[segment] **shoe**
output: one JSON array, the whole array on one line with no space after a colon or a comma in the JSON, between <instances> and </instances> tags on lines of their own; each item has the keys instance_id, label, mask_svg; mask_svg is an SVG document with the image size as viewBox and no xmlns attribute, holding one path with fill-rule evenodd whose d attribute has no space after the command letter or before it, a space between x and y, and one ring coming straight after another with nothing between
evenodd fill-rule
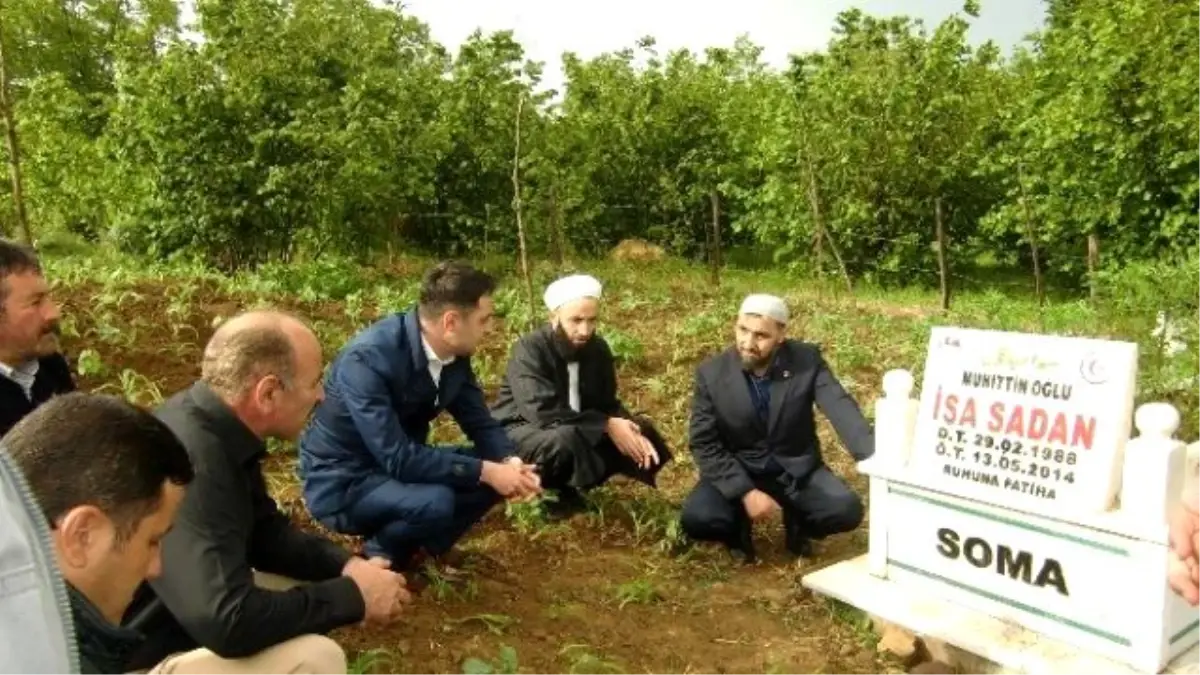
<instances>
[{"instance_id":1,"label":"shoe","mask_svg":"<svg viewBox=\"0 0 1200 675\"><path fill-rule=\"evenodd\" d=\"M758 560L753 542L753 531L752 524L748 518L743 517L738 520L736 526L738 530L733 539L727 543L730 555L739 562L746 565L754 564Z\"/></svg>"},{"instance_id":2,"label":"shoe","mask_svg":"<svg viewBox=\"0 0 1200 675\"><path fill-rule=\"evenodd\" d=\"M812 541L804 532L801 520L790 509L784 512L785 537L786 547L789 552L798 557L805 558L813 558L814 550Z\"/></svg>"},{"instance_id":3,"label":"shoe","mask_svg":"<svg viewBox=\"0 0 1200 675\"><path fill-rule=\"evenodd\" d=\"M557 490L557 499L545 503L547 515L554 519L566 519L578 513L584 512L588 506L587 500L579 490L573 487L565 486Z\"/></svg>"},{"instance_id":4,"label":"shoe","mask_svg":"<svg viewBox=\"0 0 1200 675\"><path fill-rule=\"evenodd\" d=\"M393 562L392 571L402 575L405 580L405 587L412 595L417 595L427 588L429 584L429 578L425 570L429 558L422 549L410 555L406 560Z\"/></svg>"}]
</instances>

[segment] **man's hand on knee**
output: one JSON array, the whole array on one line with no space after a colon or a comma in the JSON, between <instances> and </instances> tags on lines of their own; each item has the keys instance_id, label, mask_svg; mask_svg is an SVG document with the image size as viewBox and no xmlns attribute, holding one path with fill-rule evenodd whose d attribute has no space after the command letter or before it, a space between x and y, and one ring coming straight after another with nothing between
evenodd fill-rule
<instances>
[{"instance_id":1,"label":"man's hand on knee","mask_svg":"<svg viewBox=\"0 0 1200 675\"><path fill-rule=\"evenodd\" d=\"M748 516L752 521L759 522L767 519L777 511L780 510L780 506L774 499L764 492L758 489L754 489L742 496L742 502Z\"/></svg>"}]
</instances>

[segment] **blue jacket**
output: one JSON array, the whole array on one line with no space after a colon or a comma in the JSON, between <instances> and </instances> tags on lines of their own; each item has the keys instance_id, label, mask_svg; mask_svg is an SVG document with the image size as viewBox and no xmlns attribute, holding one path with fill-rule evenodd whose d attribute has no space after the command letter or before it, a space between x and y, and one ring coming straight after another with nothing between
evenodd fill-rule
<instances>
[{"instance_id":1,"label":"blue jacket","mask_svg":"<svg viewBox=\"0 0 1200 675\"><path fill-rule=\"evenodd\" d=\"M434 386L422 342L416 307L381 319L355 336L334 359L325 378L325 399L317 407L299 442L300 470L307 505L315 518L322 519L338 514L350 504L389 478L401 482L471 487L479 484L482 459L498 461L515 453L501 425L491 415L468 358L458 358L442 369L439 388ZM427 443L430 424L444 410L448 411L474 445L474 451L430 447Z\"/></svg>"}]
</instances>

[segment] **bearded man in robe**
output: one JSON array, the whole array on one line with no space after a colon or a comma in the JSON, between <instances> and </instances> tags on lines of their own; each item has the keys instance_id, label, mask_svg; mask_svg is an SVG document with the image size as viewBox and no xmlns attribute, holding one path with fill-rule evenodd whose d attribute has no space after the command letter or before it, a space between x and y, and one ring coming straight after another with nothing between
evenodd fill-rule
<instances>
[{"instance_id":1,"label":"bearded man in robe","mask_svg":"<svg viewBox=\"0 0 1200 675\"><path fill-rule=\"evenodd\" d=\"M618 473L656 488L657 473L673 458L664 440L648 419L632 415L619 400L615 360L607 341L596 332L602 291L601 283L590 275L573 275L556 280L546 288L543 298L551 316L547 324L523 337L513 346L493 416L502 423L523 462L537 465L544 489L558 490L558 511L577 510L583 503L581 492L601 485Z\"/></svg>"}]
</instances>

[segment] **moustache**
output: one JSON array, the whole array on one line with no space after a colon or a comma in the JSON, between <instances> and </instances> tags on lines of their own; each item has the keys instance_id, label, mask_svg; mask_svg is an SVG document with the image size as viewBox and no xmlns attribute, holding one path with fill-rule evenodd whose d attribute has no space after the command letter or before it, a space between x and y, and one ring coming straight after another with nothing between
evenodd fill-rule
<instances>
[{"instance_id":1,"label":"moustache","mask_svg":"<svg viewBox=\"0 0 1200 675\"><path fill-rule=\"evenodd\" d=\"M43 328L42 333L43 336L50 335L61 336L61 326L58 321L54 321Z\"/></svg>"}]
</instances>

